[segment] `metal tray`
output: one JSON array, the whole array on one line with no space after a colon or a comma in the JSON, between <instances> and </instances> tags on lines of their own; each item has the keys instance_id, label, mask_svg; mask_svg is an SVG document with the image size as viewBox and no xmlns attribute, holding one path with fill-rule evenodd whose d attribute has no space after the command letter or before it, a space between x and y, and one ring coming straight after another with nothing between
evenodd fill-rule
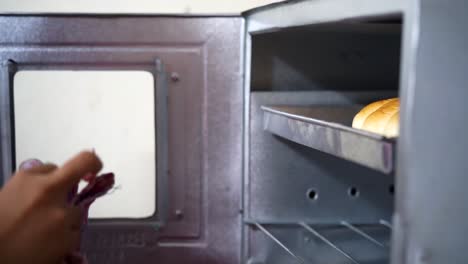
<instances>
[{"instance_id":1,"label":"metal tray","mask_svg":"<svg viewBox=\"0 0 468 264\"><path fill-rule=\"evenodd\" d=\"M312 106L308 107L298 106L261 106L264 113L264 129L278 136L303 145L370 168L377 170L386 174L392 173L394 168L395 160L394 152L396 140L387 138L373 133L351 128L351 124L354 116L362 108L359 106Z\"/></svg>"}]
</instances>

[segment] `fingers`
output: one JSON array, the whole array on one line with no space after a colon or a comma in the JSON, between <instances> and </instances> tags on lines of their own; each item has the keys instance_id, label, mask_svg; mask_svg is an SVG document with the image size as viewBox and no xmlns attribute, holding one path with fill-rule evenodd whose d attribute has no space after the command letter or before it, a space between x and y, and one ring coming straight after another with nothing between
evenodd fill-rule
<instances>
[{"instance_id":1,"label":"fingers","mask_svg":"<svg viewBox=\"0 0 468 264\"><path fill-rule=\"evenodd\" d=\"M76 231L80 231L81 227L83 223L83 217L84 211L83 207L79 206L71 206L68 210L67 217L66 222L67 220L67 227L68 225L71 229L72 230Z\"/></svg>"},{"instance_id":2,"label":"fingers","mask_svg":"<svg viewBox=\"0 0 468 264\"><path fill-rule=\"evenodd\" d=\"M76 185L73 186L72 190L68 193L67 198L67 202L69 203L73 203L73 201L77 195L78 187L79 187L77 183Z\"/></svg>"},{"instance_id":3,"label":"fingers","mask_svg":"<svg viewBox=\"0 0 468 264\"><path fill-rule=\"evenodd\" d=\"M23 171L31 169L35 167L40 166L43 164L40 160L36 159L30 159L23 161L19 166L19 170L21 170Z\"/></svg>"},{"instance_id":4,"label":"fingers","mask_svg":"<svg viewBox=\"0 0 468 264\"><path fill-rule=\"evenodd\" d=\"M31 173L37 173L42 174L49 173L57 169L57 165L50 163L45 163L45 164L41 161L37 159L30 159L23 161L19 166L19 170L21 171L25 171Z\"/></svg>"},{"instance_id":5,"label":"fingers","mask_svg":"<svg viewBox=\"0 0 468 264\"><path fill-rule=\"evenodd\" d=\"M62 238L59 245L57 245L58 247L58 251L56 255L59 256L62 261L67 259L67 256L71 255L70 254L70 253L78 251L80 247L81 239L81 235L80 231L68 230L67 231ZM70 262L64 262L68 264Z\"/></svg>"},{"instance_id":6,"label":"fingers","mask_svg":"<svg viewBox=\"0 0 468 264\"><path fill-rule=\"evenodd\" d=\"M69 231L66 238L67 243L66 244L67 249L66 247L67 252L72 252L80 249L81 243L81 234L82 234L80 230L69 230Z\"/></svg>"},{"instance_id":7,"label":"fingers","mask_svg":"<svg viewBox=\"0 0 468 264\"><path fill-rule=\"evenodd\" d=\"M102 169L102 164L100 160L94 153L90 152L81 152L81 153L65 163L65 164L54 172L53 179L54 183L61 188L69 190L83 178L85 174L92 173L97 173Z\"/></svg>"},{"instance_id":8,"label":"fingers","mask_svg":"<svg viewBox=\"0 0 468 264\"><path fill-rule=\"evenodd\" d=\"M67 211L65 222L65 236L64 240L65 244L65 250L68 252L72 252L77 250L80 248L81 236L81 229L83 222L83 217L84 211L82 207L72 206L66 209Z\"/></svg>"},{"instance_id":9,"label":"fingers","mask_svg":"<svg viewBox=\"0 0 468 264\"><path fill-rule=\"evenodd\" d=\"M57 168L58 167L54 164L48 163L47 164L41 165L25 170L26 172L30 173L45 174L50 173L56 170Z\"/></svg>"},{"instance_id":10,"label":"fingers","mask_svg":"<svg viewBox=\"0 0 468 264\"><path fill-rule=\"evenodd\" d=\"M50 208L44 220L46 220L49 226L47 234L50 237L43 237L42 240L48 241L46 248L51 251L51 257L55 257L56 262L49 261L48 263L61 263L57 260L63 260L69 253L79 250L81 238L81 227L83 210L81 207L69 206L64 207L58 207Z\"/></svg>"},{"instance_id":11,"label":"fingers","mask_svg":"<svg viewBox=\"0 0 468 264\"><path fill-rule=\"evenodd\" d=\"M62 264L86 264L88 263L85 258L86 257L82 256L79 252L73 252L68 255L67 256Z\"/></svg>"}]
</instances>

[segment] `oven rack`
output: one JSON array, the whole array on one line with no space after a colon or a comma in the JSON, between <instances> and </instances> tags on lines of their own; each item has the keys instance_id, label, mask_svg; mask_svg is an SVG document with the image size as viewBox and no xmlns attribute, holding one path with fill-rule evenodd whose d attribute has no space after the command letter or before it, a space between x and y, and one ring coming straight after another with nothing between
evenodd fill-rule
<instances>
[{"instance_id":1,"label":"oven rack","mask_svg":"<svg viewBox=\"0 0 468 264\"><path fill-rule=\"evenodd\" d=\"M282 242L269 231L266 227L268 225L280 225L297 226L302 228L332 248L351 262L355 264L359 264L361 263L357 260L319 232L318 229L325 226L330 227L344 227L377 246L384 249L389 247L367 233L359 227L363 225L370 226L382 226L391 230L393 230L392 224L386 220L381 219L377 223L353 224L347 221L342 221L332 224L308 223L303 221L295 222L264 222L253 220L244 220L244 223L259 230L285 251L289 255L295 259L297 263L303 264L307 264L309 263L297 254L284 243Z\"/></svg>"},{"instance_id":2,"label":"oven rack","mask_svg":"<svg viewBox=\"0 0 468 264\"><path fill-rule=\"evenodd\" d=\"M379 171L388 174L392 173L394 169L395 151L395 146L396 140L386 138L380 135L352 128L351 124L355 114L363 107L358 105L346 106L261 106L264 113L264 129L278 136L297 143L332 155Z\"/></svg>"}]
</instances>

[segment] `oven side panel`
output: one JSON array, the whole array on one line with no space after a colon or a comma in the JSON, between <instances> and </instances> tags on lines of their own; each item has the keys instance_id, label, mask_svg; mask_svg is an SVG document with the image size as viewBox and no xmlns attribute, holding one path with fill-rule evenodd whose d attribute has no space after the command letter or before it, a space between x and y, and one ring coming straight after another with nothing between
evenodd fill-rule
<instances>
[{"instance_id":1,"label":"oven side panel","mask_svg":"<svg viewBox=\"0 0 468 264\"><path fill-rule=\"evenodd\" d=\"M405 48L403 62L401 129L399 143L397 179L397 192L395 219L395 235L393 244L392 263L465 263L468 256L466 249L468 228L468 208L466 187L468 183L467 173L468 169L467 112L466 99L468 95L467 82L468 57L466 50L468 39L466 28L468 7L465 1L460 0L447 3L434 0L413 1L413 3L405 34Z\"/></svg>"}]
</instances>

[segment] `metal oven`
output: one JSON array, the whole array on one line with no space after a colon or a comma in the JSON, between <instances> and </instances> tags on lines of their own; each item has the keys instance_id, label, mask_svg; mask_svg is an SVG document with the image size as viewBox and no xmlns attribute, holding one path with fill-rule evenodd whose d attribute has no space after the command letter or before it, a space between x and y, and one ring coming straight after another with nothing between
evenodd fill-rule
<instances>
[{"instance_id":1,"label":"metal oven","mask_svg":"<svg viewBox=\"0 0 468 264\"><path fill-rule=\"evenodd\" d=\"M465 106L468 58L465 53L468 36L465 29L467 6L463 1L453 1L449 4L431 0L409 1L319 1L286 2L248 11L241 17L174 17L141 15L1 15L0 20L0 79L1 183L5 182L15 169L24 144L20 131L29 128L20 122L20 113L35 114L20 108L18 72L27 71L45 72L56 71L143 71L151 75L151 118L142 123L150 122L151 137L153 156L144 163L156 165L149 175L154 190L147 197L143 192L130 193L137 204L150 200L154 210L145 215L106 215L91 220L83 245L91 263L230 263L262 264L291 263L465 263L468 208L465 197L468 143L464 140L467 110ZM350 128L352 117L365 105L375 100L397 96L401 99L400 137L392 139ZM133 154L122 141L111 146L129 162ZM135 94L138 88L129 80L128 95ZM120 102L114 115L120 117L126 111ZM136 113L129 120L142 118Z\"/></svg>"}]
</instances>

